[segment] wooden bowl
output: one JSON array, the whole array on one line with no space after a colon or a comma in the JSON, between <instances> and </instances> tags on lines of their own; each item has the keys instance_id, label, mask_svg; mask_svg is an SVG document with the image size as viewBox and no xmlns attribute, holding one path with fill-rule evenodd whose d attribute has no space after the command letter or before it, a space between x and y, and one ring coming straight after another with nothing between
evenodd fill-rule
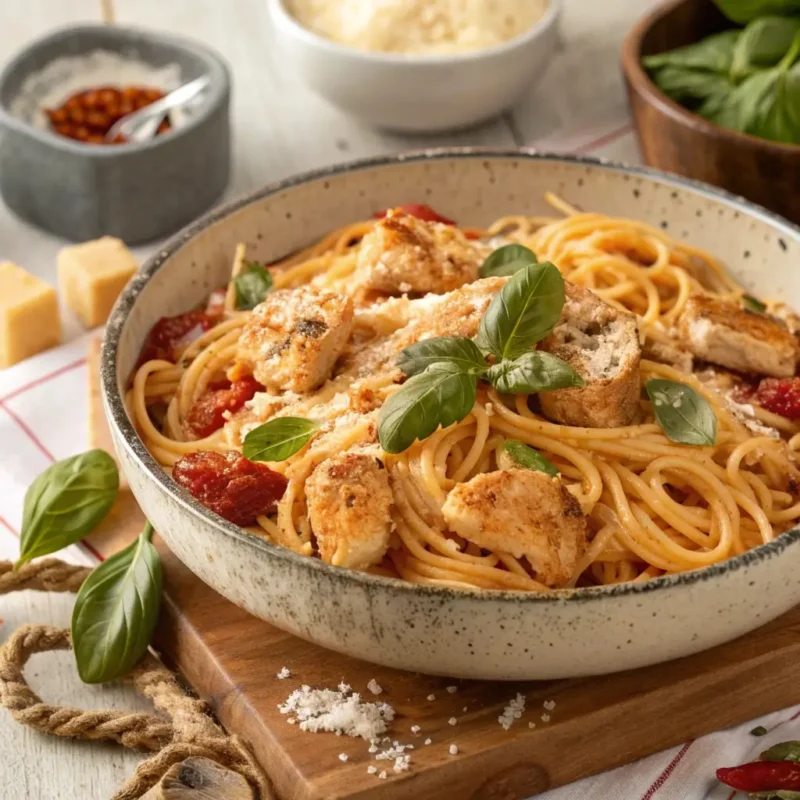
<instances>
[{"instance_id":1,"label":"wooden bowl","mask_svg":"<svg viewBox=\"0 0 800 800\"><path fill-rule=\"evenodd\" d=\"M630 103L644 160L651 166L713 184L769 208L796 223L800 223L800 146L778 143L723 128L692 113L669 98L655 85L641 65L641 57L691 43L732 26L709 0L678 0L663 5L644 18L630 32L623 43L622 62Z\"/></svg>"}]
</instances>

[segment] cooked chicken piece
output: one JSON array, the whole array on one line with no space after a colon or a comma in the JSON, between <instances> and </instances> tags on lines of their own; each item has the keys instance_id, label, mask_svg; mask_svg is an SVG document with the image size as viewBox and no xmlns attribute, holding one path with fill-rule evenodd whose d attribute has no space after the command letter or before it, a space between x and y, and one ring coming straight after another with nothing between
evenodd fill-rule
<instances>
[{"instance_id":1,"label":"cooked chicken piece","mask_svg":"<svg viewBox=\"0 0 800 800\"><path fill-rule=\"evenodd\" d=\"M386 469L381 460L371 453L351 450L337 454L323 461L314 471L305 484L309 518L323 560L333 565L357 569L363 569L380 561L387 549L392 526L390 512L393 500Z\"/></svg>"},{"instance_id":2,"label":"cooked chicken piece","mask_svg":"<svg viewBox=\"0 0 800 800\"><path fill-rule=\"evenodd\" d=\"M685 344L696 357L734 370L776 377L788 377L794 375L800 348L795 338L787 329L765 315L741 309L736 303L706 295L697 295L689 298L678 320L677 327Z\"/></svg>"},{"instance_id":3,"label":"cooked chicken piece","mask_svg":"<svg viewBox=\"0 0 800 800\"><path fill-rule=\"evenodd\" d=\"M269 389L307 393L325 382L330 375L335 362L347 343L353 324L353 307L350 298L328 291L302 287L297 289L275 291L256 307L244 328L238 347L238 360L251 368L255 378Z\"/></svg>"},{"instance_id":4,"label":"cooked chicken piece","mask_svg":"<svg viewBox=\"0 0 800 800\"><path fill-rule=\"evenodd\" d=\"M679 347L677 343L673 343L665 341L657 341L648 337L642 347L642 358L659 363L668 365L685 372L691 372L693 368L693 358L691 353Z\"/></svg>"},{"instance_id":5,"label":"cooked chicken piece","mask_svg":"<svg viewBox=\"0 0 800 800\"><path fill-rule=\"evenodd\" d=\"M539 348L557 356L575 368L585 382L585 386L539 393L542 414L552 421L567 425L598 428L620 427L630 424L637 413L640 394L640 378L639 367L641 351L635 317L604 302L589 290L566 282L566 298L561 319L549 336L540 343Z\"/></svg>"},{"instance_id":6,"label":"cooked chicken piece","mask_svg":"<svg viewBox=\"0 0 800 800\"><path fill-rule=\"evenodd\" d=\"M542 472L524 469L511 469L480 474L465 483L458 483L448 496L442 510L446 523L452 531L483 548L509 553L517 558L526 557L536 572L536 579L549 586L562 586L571 578L576 565L586 547L587 525L579 504L558 478L552 478Z\"/></svg>"},{"instance_id":7,"label":"cooked chicken piece","mask_svg":"<svg viewBox=\"0 0 800 800\"><path fill-rule=\"evenodd\" d=\"M412 292L426 292L445 293L477 279L479 267L490 251L487 246L468 240L460 230L450 225L423 221L408 215L390 212L387 216L375 224L374 228L364 236L359 250L358 269L365 277L365 287L393 294Z\"/></svg>"}]
</instances>

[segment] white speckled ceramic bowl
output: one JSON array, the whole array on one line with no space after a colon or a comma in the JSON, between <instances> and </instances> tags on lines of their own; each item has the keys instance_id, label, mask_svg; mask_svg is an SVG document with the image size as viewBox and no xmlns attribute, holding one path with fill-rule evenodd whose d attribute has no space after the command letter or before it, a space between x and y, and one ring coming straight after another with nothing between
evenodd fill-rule
<instances>
[{"instance_id":1,"label":"white speckled ceramic bowl","mask_svg":"<svg viewBox=\"0 0 800 800\"><path fill-rule=\"evenodd\" d=\"M538 594L515 592L465 592L417 586L334 567L255 538L211 513L170 480L144 448L124 410L121 396L146 334L159 317L185 311L227 280L235 244L244 240L257 260L272 261L313 241L333 227L367 217L376 209L411 201L428 202L440 212L467 225L479 225L509 213L547 213L542 193L550 189L582 208L639 218L717 254L747 287L800 304L800 230L768 212L701 184L639 168L529 152L450 150L389 157L328 169L272 185L210 214L188 228L146 264L121 297L108 325L103 352L103 395L123 467L141 507L178 557L206 582L236 604L283 629L340 652L393 667L441 675L489 679L542 679L599 674L642 666L690 654L740 636L788 610L800 600L800 528L784 534L771 543L712 567L635 584Z\"/></svg>"}]
</instances>

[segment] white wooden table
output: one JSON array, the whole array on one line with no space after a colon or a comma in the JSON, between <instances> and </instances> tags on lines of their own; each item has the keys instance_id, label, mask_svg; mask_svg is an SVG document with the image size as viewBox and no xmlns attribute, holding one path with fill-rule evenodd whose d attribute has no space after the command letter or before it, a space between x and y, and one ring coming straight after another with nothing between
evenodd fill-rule
<instances>
[{"instance_id":1,"label":"white wooden table","mask_svg":"<svg viewBox=\"0 0 800 800\"><path fill-rule=\"evenodd\" d=\"M628 118L618 58L621 39L639 15L645 13L655 0L564 0L562 47L541 83L506 117L463 134L409 138L384 134L360 125L312 95L275 55L263 0L116 0L118 23L149 27L200 39L220 51L231 65L234 79L233 116L234 163L229 198L289 174L336 162L419 147L451 145L535 146L545 150L578 151L633 162L640 160ZM131 771L140 756L111 745L80 743L44 736L16 725L6 713L0 710L0 797L10 800L35 800L58 797L79 800L109 797ZM0 4L0 59L12 56L23 44L59 26L100 19L100 0L9 0ZM35 689L49 701L85 707L143 709L148 706L125 687L85 687L78 682L69 653L33 657L27 673ZM61 241L18 220L0 203L0 260L11 259L48 281L55 281L55 257ZM0 599L0 642L26 621L68 626L72 602L71 596L25 593ZM65 335L74 337L81 329L69 319ZM144 258L154 247L142 247L136 252Z\"/></svg>"}]
</instances>

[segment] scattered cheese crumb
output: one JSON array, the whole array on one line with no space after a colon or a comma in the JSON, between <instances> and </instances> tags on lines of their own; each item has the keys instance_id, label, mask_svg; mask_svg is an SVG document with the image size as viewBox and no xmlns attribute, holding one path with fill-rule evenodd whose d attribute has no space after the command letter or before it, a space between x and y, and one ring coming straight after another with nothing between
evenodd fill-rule
<instances>
[{"instance_id":1,"label":"scattered cheese crumb","mask_svg":"<svg viewBox=\"0 0 800 800\"><path fill-rule=\"evenodd\" d=\"M457 724L457 720L455 717L451 717L448 721L448 722L451 726L455 726Z\"/></svg>"},{"instance_id":2,"label":"scattered cheese crumb","mask_svg":"<svg viewBox=\"0 0 800 800\"><path fill-rule=\"evenodd\" d=\"M544 701L543 706L546 710L551 711L556 707L556 702L554 701Z\"/></svg>"},{"instance_id":3,"label":"scattered cheese crumb","mask_svg":"<svg viewBox=\"0 0 800 800\"><path fill-rule=\"evenodd\" d=\"M446 691L451 694L457 692L457 686L453 685L446 687Z\"/></svg>"},{"instance_id":4,"label":"scattered cheese crumb","mask_svg":"<svg viewBox=\"0 0 800 800\"><path fill-rule=\"evenodd\" d=\"M498 717L498 721L504 730L509 730L513 723L522 716L525 706L525 698L521 693L517 693L516 697L509 702L502 714Z\"/></svg>"},{"instance_id":5,"label":"scattered cheese crumb","mask_svg":"<svg viewBox=\"0 0 800 800\"><path fill-rule=\"evenodd\" d=\"M367 703L362 701L358 693L349 694L351 690L347 684L341 683L338 691L327 689L312 689L309 685L304 685L289 696L284 704L277 707L282 714L294 714L299 721L301 730L313 732L327 731L365 739L371 742L386 731L388 722L394 719L394 709L386 703Z\"/></svg>"},{"instance_id":6,"label":"scattered cheese crumb","mask_svg":"<svg viewBox=\"0 0 800 800\"><path fill-rule=\"evenodd\" d=\"M410 729L412 733L418 733L421 729L419 725L412 725Z\"/></svg>"},{"instance_id":7,"label":"scattered cheese crumb","mask_svg":"<svg viewBox=\"0 0 800 800\"><path fill-rule=\"evenodd\" d=\"M458 747L454 744L449 745L449 751L450 755L457 755L458 751Z\"/></svg>"},{"instance_id":8,"label":"scattered cheese crumb","mask_svg":"<svg viewBox=\"0 0 800 800\"><path fill-rule=\"evenodd\" d=\"M291 677L291 673L289 669L285 666L277 673L276 677L281 680Z\"/></svg>"},{"instance_id":9,"label":"scattered cheese crumb","mask_svg":"<svg viewBox=\"0 0 800 800\"><path fill-rule=\"evenodd\" d=\"M373 765L369 765L367 768L367 773L370 774L374 774L377 772L377 768Z\"/></svg>"},{"instance_id":10,"label":"scattered cheese crumb","mask_svg":"<svg viewBox=\"0 0 800 800\"><path fill-rule=\"evenodd\" d=\"M542 714L541 716L541 720L544 722L549 722L550 720L550 715L548 714Z\"/></svg>"},{"instance_id":11,"label":"scattered cheese crumb","mask_svg":"<svg viewBox=\"0 0 800 800\"><path fill-rule=\"evenodd\" d=\"M352 690L350 685L346 683L342 682L338 686L338 691L344 694L349 694Z\"/></svg>"},{"instance_id":12,"label":"scattered cheese crumb","mask_svg":"<svg viewBox=\"0 0 800 800\"><path fill-rule=\"evenodd\" d=\"M537 725L533 722L529 722L528 725L529 729L534 729L536 726Z\"/></svg>"},{"instance_id":13,"label":"scattered cheese crumb","mask_svg":"<svg viewBox=\"0 0 800 800\"><path fill-rule=\"evenodd\" d=\"M433 701L435 700L435 695L433 694L431 694L427 696L427 700L432 702Z\"/></svg>"},{"instance_id":14,"label":"scattered cheese crumb","mask_svg":"<svg viewBox=\"0 0 800 800\"><path fill-rule=\"evenodd\" d=\"M432 743L432 739L431 738L427 738L424 742L425 745L429 745Z\"/></svg>"},{"instance_id":15,"label":"scattered cheese crumb","mask_svg":"<svg viewBox=\"0 0 800 800\"><path fill-rule=\"evenodd\" d=\"M386 779L387 775L386 771L381 771L378 775L379 779Z\"/></svg>"},{"instance_id":16,"label":"scattered cheese crumb","mask_svg":"<svg viewBox=\"0 0 800 800\"><path fill-rule=\"evenodd\" d=\"M382 687L376 682L374 678L368 682L367 687L372 694L377 695L382 694Z\"/></svg>"},{"instance_id":17,"label":"scattered cheese crumb","mask_svg":"<svg viewBox=\"0 0 800 800\"><path fill-rule=\"evenodd\" d=\"M348 760L348 755L344 753L340 753L338 757L340 761L345 762Z\"/></svg>"}]
</instances>

